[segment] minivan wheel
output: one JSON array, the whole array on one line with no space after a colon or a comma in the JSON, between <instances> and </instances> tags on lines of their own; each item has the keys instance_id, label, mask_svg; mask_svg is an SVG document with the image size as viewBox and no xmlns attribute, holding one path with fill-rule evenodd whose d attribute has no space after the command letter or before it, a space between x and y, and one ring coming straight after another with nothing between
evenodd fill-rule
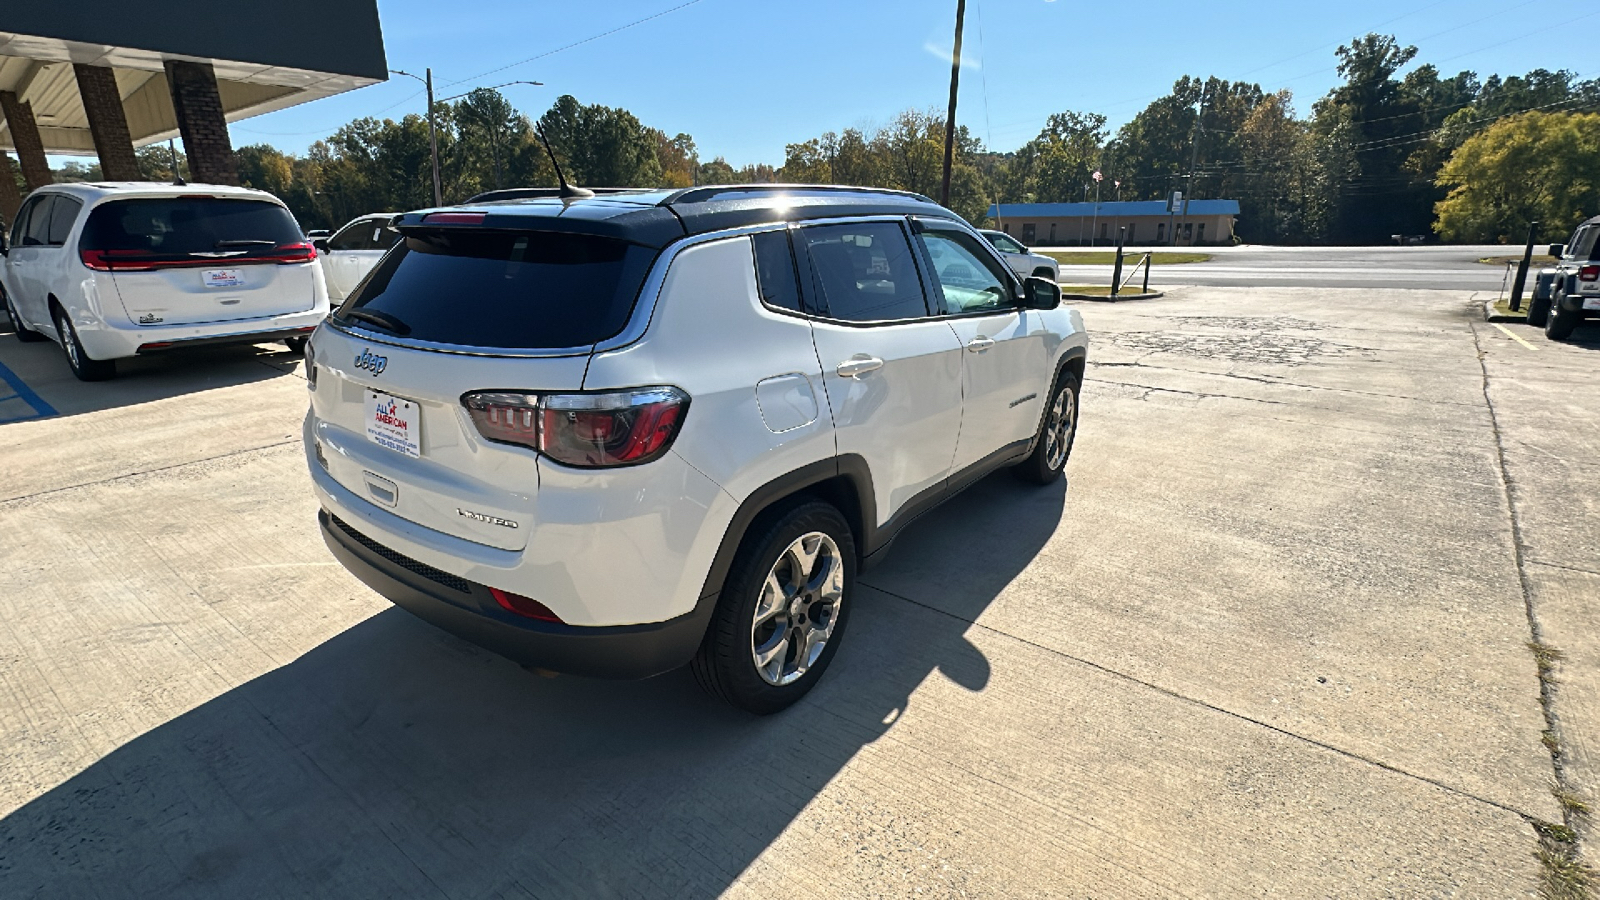
<instances>
[{"instance_id":1,"label":"minivan wheel","mask_svg":"<svg viewBox=\"0 0 1600 900\"><path fill-rule=\"evenodd\" d=\"M115 373L115 362L111 360L96 360L90 357L81 345L75 330L65 314L58 310L54 317L57 330L73 374L82 381L102 381L113 377Z\"/></svg>"},{"instance_id":2,"label":"minivan wheel","mask_svg":"<svg viewBox=\"0 0 1600 900\"><path fill-rule=\"evenodd\" d=\"M17 339L22 342L37 342L47 340L46 336L30 329L25 325L14 305L13 301L3 288L0 288L0 298L4 299L5 309L14 333Z\"/></svg>"},{"instance_id":3,"label":"minivan wheel","mask_svg":"<svg viewBox=\"0 0 1600 900\"><path fill-rule=\"evenodd\" d=\"M821 501L807 501L757 523L739 549L703 642L691 666L698 682L711 694L753 714L773 714L795 703L817 683L836 651L847 623L856 575L855 545L849 525L836 508Z\"/></svg>"},{"instance_id":4,"label":"minivan wheel","mask_svg":"<svg viewBox=\"0 0 1600 900\"><path fill-rule=\"evenodd\" d=\"M1022 480L1046 486L1060 478L1074 443L1077 423L1080 380L1073 371L1063 370L1047 400L1039 431L1034 442L1034 449L1028 458L1012 468L1013 473Z\"/></svg>"},{"instance_id":5,"label":"minivan wheel","mask_svg":"<svg viewBox=\"0 0 1600 900\"><path fill-rule=\"evenodd\" d=\"M298 356L303 356L308 341L308 337L292 337L284 339L284 343L288 348L290 352Z\"/></svg>"}]
</instances>

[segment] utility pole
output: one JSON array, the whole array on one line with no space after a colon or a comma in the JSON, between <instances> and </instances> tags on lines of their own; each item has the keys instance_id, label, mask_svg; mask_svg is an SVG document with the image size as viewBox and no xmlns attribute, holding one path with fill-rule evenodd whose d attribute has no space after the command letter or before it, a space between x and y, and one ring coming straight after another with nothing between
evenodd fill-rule
<instances>
[{"instance_id":1,"label":"utility pole","mask_svg":"<svg viewBox=\"0 0 1600 900\"><path fill-rule=\"evenodd\" d=\"M442 206L442 186L440 174L439 159L435 121L434 97L431 67L425 68L428 110L428 118L430 138L430 151L432 171L432 182L435 206Z\"/></svg>"},{"instance_id":2,"label":"utility pole","mask_svg":"<svg viewBox=\"0 0 1600 900\"><path fill-rule=\"evenodd\" d=\"M1194 191L1198 152L1198 139L1203 130L1203 119L1205 99L1206 84L1202 83L1197 119L1192 138L1191 163L1185 194L1182 201L1182 214L1187 222L1188 207Z\"/></svg>"},{"instance_id":3,"label":"utility pole","mask_svg":"<svg viewBox=\"0 0 1600 900\"><path fill-rule=\"evenodd\" d=\"M940 203L948 208L949 204L955 133L955 122L957 105L965 0L957 0L957 7L947 121L946 126L942 182Z\"/></svg>"},{"instance_id":4,"label":"utility pole","mask_svg":"<svg viewBox=\"0 0 1600 900\"><path fill-rule=\"evenodd\" d=\"M435 120L433 84L430 67L425 70L426 77L422 78L402 70L389 70L391 74L395 74L413 78L425 84L427 96L427 114L429 133L434 206L442 206L442 191Z\"/></svg>"}]
</instances>

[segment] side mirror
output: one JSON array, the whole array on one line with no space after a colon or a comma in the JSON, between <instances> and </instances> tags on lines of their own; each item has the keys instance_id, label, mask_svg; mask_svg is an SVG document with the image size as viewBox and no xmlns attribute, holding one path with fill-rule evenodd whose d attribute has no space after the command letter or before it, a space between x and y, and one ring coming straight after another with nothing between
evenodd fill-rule
<instances>
[{"instance_id":1,"label":"side mirror","mask_svg":"<svg viewBox=\"0 0 1600 900\"><path fill-rule=\"evenodd\" d=\"M1020 307L1030 309L1049 310L1057 308L1061 301L1061 290L1059 285L1048 279L1036 276L1029 276L1024 283Z\"/></svg>"},{"instance_id":2,"label":"side mirror","mask_svg":"<svg viewBox=\"0 0 1600 900\"><path fill-rule=\"evenodd\" d=\"M1560 258L1562 255L1565 248L1563 244L1553 244L1548 247L1548 255L1554 258Z\"/></svg>"},{"instance_id":3,"label":"side mirror","mask_svg":"<svg viewBox=\"0 0 1600 900\"><path fill-rule=\"evenodd\" d=\"M319 253L324 254L329 253L330 251L328 240L324 238L317 238L312 241L313 246Z\"/></svg>"}]
</instances>

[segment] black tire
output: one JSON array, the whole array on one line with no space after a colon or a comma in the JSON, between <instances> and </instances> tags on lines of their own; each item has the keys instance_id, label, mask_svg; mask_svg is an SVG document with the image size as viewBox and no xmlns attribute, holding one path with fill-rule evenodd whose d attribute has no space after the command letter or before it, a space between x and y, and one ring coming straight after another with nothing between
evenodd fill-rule
<instances>
[{"instance_id":1,"label":"black tire","mask_svg":"<svg viewBox=\"0 0 1600 900\"><path fill-rule=\"evenodd\" d=\"M20 342L38 342L48 340L47 336L28 328L23 322L8 294L0 286L0 296L4 301L5 310L16 337Z\"/></svg>"},{"instance_id":2,"label":"black tire","mask_svg":"<svg viewBox=\"0 0 1600 900\"><path fill-rule=\"evenodd\" d=\"M1564 341L1569 337L1582 316L1582 312L1565 310L1561 306L1560 301L1563 295L1557 294L1553 301L1544 327L1547 338L1557 341Z\"/></svg>"},{"instance_id":3,"label":"black tire","mask_svg":"<svg viewBox=\"0 0 1600 900\"><path fill-rule=\"evenodd\" d=\"M856 554L853 534L844 516L832 505L816 500L804 500L757 518L746 535L732 565L707 632L690 667L706 692L748 712L763 715L779 712L801 699L820 679L842 640L855 594ZM816 563L820 565L834 552L840 578L838 597L829 604L808 585L787 599L766 606L788 610L760 624L755 618L765 599L769 574L796 571L788 548L818 534L827 536L833 547L817 542ZM788 671L797 646L791 639L800 628L825 621L830 624L820 654L807 666ZM788 683L772 683L758 668L756 656L758 636L764 633L761 643L779 643L787 648L775 657L778 679L793 677ZM826 589L833 579L826 578L816 583Z\"/></svg>"},{"instance_id":4,"label":"black tire","mask_svg":"<svg viewBox=\"0 0 1600 900\"><path fill-rule=\"evenodd\" d=\"M290 352L298 356L303 356L308 341L308 337L291 337L283 340Z\"/></svg>"},{"instance_id":5,"label":"black tire","mask_svg":"<svg viewBox=\"0 0 1600 900\"><path fill-rule=\"evenodd\" d=\"M1047 395L1032 453L1023 461L1012 467L1012 472L1021 480L1040 485L1050 485L1061 477L1074 442L1079 410L1080 378L1070 370L1063 370ZM1058 424L1055 418L1057 400L1064 396L1065 410L1070 416L1063 436L1057 431L1055 441L1050 440L1052 427ZM1056 447L1058 443L1063 445L1057 460Z\"/></svg>"},{"instance_id":6,"label":"black tire","mask_svg":"<svg viewBox=\"0 0 1600 900\"><path fill-rule=\"evenodd\" d=\"M57 310L54 317L57 330L71 370L78 379L88 382L107 380L115 376L115 362L111 360L96 360L89 356L82 346L71 323L62 311Z\"/></svg>"},{"instance_id":7,"label":"black tire","mask_svg":"<svg viewBox=\"0 0 1600 900\"><path fill-rule=\"evenodd\" d=\"M1530 300L1526 315L1527 324L1537 327L1543 327L1546 323L1551 307L1551 300L1547 297L1542 299L1536 298Z\"/></svg>"}]
</instances>

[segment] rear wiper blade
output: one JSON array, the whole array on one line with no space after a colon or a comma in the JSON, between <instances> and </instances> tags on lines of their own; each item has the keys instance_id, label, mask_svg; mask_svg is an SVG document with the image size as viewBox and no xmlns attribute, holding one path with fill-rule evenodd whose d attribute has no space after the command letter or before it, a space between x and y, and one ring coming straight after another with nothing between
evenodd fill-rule
<instances>
[{"instance_id":1,"label":"rear wiper blade","mask_svg":"<svg viewBox=\"0 0 1600 900\"><path fill-rule=\"evenodd\" d=\"M231 247L262 246L276 246L277 242L269 240L242 239L238 240L227 240L217 241L214 246L218 248Z\"/></svg>"},{"instance_id":2,"label":"rear wiper blade","mask_svg":"<svg viewBox=\"0 0 1600 900\"><path fill-rule=\"evenodd\" d=\"M399 336L408 335L411 331L410 327L393 315L377 311L373 311L357 308L337 314L343 318L356 320L376 325L385 330Z\"/></svg>"}]
</instances>

